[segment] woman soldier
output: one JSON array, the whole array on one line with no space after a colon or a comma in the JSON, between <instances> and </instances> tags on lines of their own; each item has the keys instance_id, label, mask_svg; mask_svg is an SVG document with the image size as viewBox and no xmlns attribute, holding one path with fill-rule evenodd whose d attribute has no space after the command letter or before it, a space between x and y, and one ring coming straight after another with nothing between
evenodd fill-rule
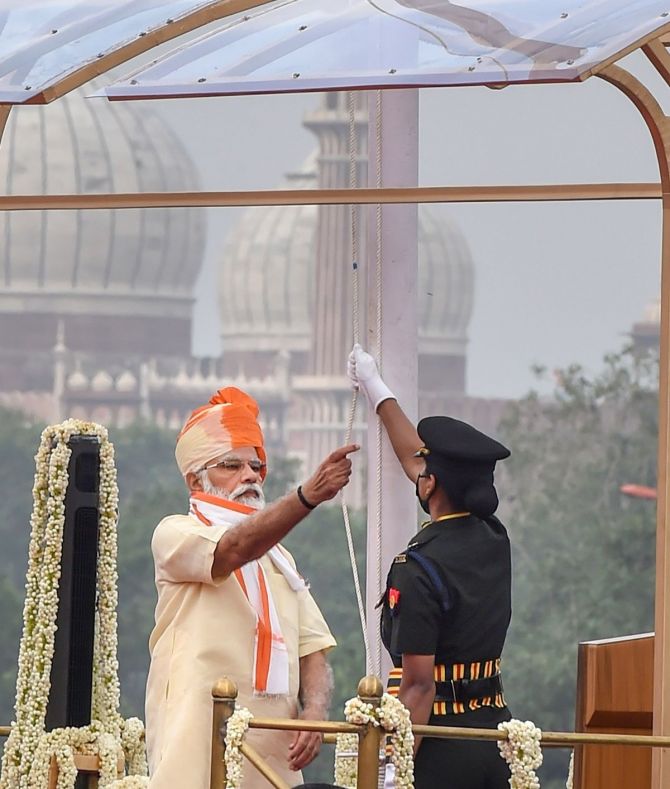
<instances>
[{"instance_id":1,"label":"woman soldier","mask_svg":"<svg viewBox=\"0 0 670 789\"><path fill-rule=\"evenodd\" d=\"M374 359L357 344L349 357L348 373L353 385L364 392L372 408L379 414L400 463L408 477L415 483L417 498L430 519L391 565L382 606L382 639L395 665L389 679L389 692L397 695L409 710L413 724L491 728L511 718L504 699L500 671L500 659L511 615L511 570L509 541L505 528L493 514L499 503L492 479L495 463L511 455L507 448L464 422L439 415L422 419L415 430L379 374ZM508 789L509 772L495 741L417 738L415 742L415 787L419 789Z\"/></svg>"}]
</instances>

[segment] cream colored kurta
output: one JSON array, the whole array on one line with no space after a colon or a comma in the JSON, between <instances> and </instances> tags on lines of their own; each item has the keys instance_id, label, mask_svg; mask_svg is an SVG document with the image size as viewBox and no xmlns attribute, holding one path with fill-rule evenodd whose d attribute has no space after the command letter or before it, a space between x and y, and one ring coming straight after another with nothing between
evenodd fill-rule
<instances>
[{"instance_id":1,"label":"cream colored kurta","mask_svg":"<svg viewBox=\"0 0 670 789\"><path fill-rule=\"evenodd\" d=\"M156 528L152 541L158 596L155 627L150 638L151 663L147 684L146 707L147 745L152 789L209 789L210 771L212 703L210 690L216 680L226 675L234 680L239 690L238 702L260 717L298 717L299 657L335 646L335 641L313 598L307 590L296 593L267 557L261 559L273 595L289 655L289 697L253 697L252 678L256 623L255 613L234 576L213 581L211 571L216 544L226 529L221 526L204 526L190 516L176 515L165 518ZM291 785L302 783L300 774L287 770L287 754L294 733L250 730L247 739ZM251 766L245 765L244 789L267 789L271 786Z\"/></svg>"}]
</instances>

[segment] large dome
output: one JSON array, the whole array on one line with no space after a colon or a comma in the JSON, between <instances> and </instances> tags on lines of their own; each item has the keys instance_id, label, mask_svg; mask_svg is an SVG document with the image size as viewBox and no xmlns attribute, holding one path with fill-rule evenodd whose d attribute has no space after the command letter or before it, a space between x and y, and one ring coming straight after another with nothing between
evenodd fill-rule
<instances>
[{"instance_id":1,"label":"large dome","mask_svg":"<svg viewBox=\"0 0 670 789\"><path fill-rule=\"evenodd\" d=\"M472 315L474 292L474 266L469 246L457 223L443 212L438 216L425 205L419 207L419 279L418 283L419 313L419 352L427 354L464 354L469 323Z\"/></svg>"},{"instance_id":2,"label":"large dome","mask_svg":"<svg viewBox=\"0 0 670 789\"><path fill-rule=\"evenodd\" d=\"M192 306L192 289L202 263L204 244L202 213L186 209L151 209L143 210L97 210L45 212L4 212L0 217L0 244L3 250L0 283L0 321L38 315L70 319L65 331L70 335L86 316L95 316L104 338L117 331L128 337L148 332L188 344ZM160 117L146 106L84 98L92 89L89 85L45 107L21 107L12 109L0 150L0 184L4 194L125 192L197 189L194 167L186 152Z\"/></svg>"},{"instance_id":3,"label":"large dome","mask_svg":"<svg viewBox=\"0 0 670 789\"><path fill-rule=\"evenodd\" d=\"M306 351L311 347L312 321L313 276L318 214L317 206L277 206L249 208L230 233L224 248L219 280L223 351ZM474 267L469 247L457 224L452 220L421 205L419 209L419 351L424 354L464 356L473 303ZM286 188L311 188L317 186L316 161L314 156L297 175L289 176Z\"/></svg>"},{"instance_id":4,"label":"large dome","mask_svg":"<svg viewBox=\"0 0 670 789\"><path fill-rule=\"evenodd\" d=\"M316 205L258 207L247 209L229 234L224 247L219 286L224 351L308 351L311 343L311 306L310 302L318 211ZM301 171L287 177L287 188L307 189L316 187L316 168L312 157Z\"/></svg>"}]
</instances>

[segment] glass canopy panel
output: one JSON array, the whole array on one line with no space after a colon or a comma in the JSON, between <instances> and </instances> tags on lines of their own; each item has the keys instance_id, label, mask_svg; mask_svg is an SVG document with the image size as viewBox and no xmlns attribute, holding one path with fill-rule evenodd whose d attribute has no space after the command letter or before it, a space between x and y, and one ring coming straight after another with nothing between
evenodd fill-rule
<instances>
[{"instance_id":1,"label":"glass canopy panel","mask_svg":"<svg viewBox=\"0 0 670 789\"><path fill-rule=\"evenodd\" d=\"M275 0L247 15L240 15L224 26L170 53L104 90L110 99L282 92L359 88L517 83L522 82L570 81L586 77L591 68L669 24L670 0L463 0L458 4L442 0Z\"/></svg>"},{"instance_id":2,"label":"glass canopy panel","mask_svg":"<svg viewBox=\"0 0 670 789\"><path fill-rule=\"evenodd\" d=\"M0 103L26 103L72 72L101 58L157 28L163 27L168 20L176 21L191 13L221 3L189 0L0 0Z\"/></svg>"}]
</instances>

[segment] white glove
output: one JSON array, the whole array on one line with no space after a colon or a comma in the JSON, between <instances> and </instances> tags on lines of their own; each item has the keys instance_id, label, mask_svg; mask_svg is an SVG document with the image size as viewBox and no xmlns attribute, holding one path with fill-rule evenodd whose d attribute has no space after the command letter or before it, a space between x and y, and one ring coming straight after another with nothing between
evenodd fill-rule
<instances>
[{"instance_id":1,"label":"white glove","mask_svg":"<svg viewBox=\"0 0 670 789\"><path fill-rule=\"evenodd\" d=\"M348 358L347 369L347 374L354 389L363 391L375 412L381 403L388 399L397 399L381 378L374 358L363 349L359 344L355 344Z\"/></svg>"},{"instance_id":2,"label":"white glove","mask_svg":"<svg viewBox=\"0 0 670 789\"><path fill-rule=\"evenodd\" d=\"M384 789L395 789L396 784L395 781L395 767L392 763L388 763L385 765L384 782Z\"/></svg>"}]
</instances>

